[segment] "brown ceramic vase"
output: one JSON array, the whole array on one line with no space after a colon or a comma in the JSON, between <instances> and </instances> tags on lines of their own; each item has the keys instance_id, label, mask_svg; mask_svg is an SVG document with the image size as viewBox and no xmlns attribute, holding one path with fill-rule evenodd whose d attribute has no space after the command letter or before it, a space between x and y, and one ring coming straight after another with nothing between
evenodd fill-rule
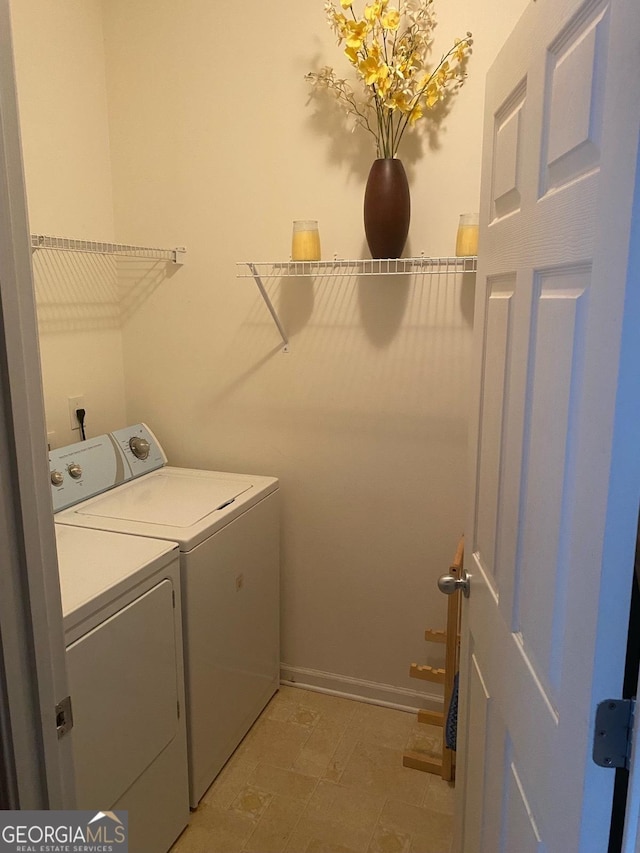
<instances>
[{"instance_id":1,"label":"brown ceramic vase","mask_svg":"<svg viewBox=\"0 0 640 853\"><path fill-rule=\"evenodd\" d=\"M399 258L404 248L408 234L410 219L410 195L407 177L402 162L394 158L381 158L375 160L371 168L366 186L364 198L364 223L366 238L372 257L376 259L391 258Z\"/></svg>"}]
</instances>

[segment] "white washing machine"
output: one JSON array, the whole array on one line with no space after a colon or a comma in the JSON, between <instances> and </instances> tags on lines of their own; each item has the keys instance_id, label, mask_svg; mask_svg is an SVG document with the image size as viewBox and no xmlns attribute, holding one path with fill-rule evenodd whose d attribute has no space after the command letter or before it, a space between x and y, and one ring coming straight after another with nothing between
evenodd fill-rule
<instances>
[{"instance_id":1,"label":"white washing machine","mask_svg":"<svg viewBox=\"0 0 640 853\"><path fill-rule=\"evenodd\" d=\"M180 597L180 571L177 544L87 529L55 525L65 633L67 666L73 718L72 738L78 808L99 811L128 809L130 849L144 853L165 853L189 821L188 781Z\"/></svg>"},{"instance_id":2,"label":"white washing machine","mask_svg":"<svg viewBox=\"0 0 640 853\"><path fill-rule=\"evenodd\" d=\"M269 477L168 467L164 452L153 433L143 423L50 453L53 499L57 523L169 540L179 544L181 569L190 803L194 808L279 685L279 503L278 480ZM94 473L99 467L106 472L105 476Z\"/></svg>"}]
</instances>

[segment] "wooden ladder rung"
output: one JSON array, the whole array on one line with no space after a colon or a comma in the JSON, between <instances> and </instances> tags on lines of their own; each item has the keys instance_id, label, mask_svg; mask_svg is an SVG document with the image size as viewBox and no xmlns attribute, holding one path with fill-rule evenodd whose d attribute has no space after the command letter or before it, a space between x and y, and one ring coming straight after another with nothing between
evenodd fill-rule
<instances>
[{"instance_id":1,"label":"wooden ladder rung","mask_svg":"<svg viewBox=\"0 0 640 853\"><path fill-rule=\"evenodd\" d=\"M431 642L442 643L446 643L447 637L447 633L445 630L427 629L425 631L425 640Z\"/></svg>"},{"instance_id":2,"label":"wooden ladder rung","mask_svg":"<svg viewBox=\"0 0 640 853\"><path fill-rule=\"evenodd\" d=\"M418 712L418 722L421 723L443 727L444 726L445 718L444 712L419 709Z\"/></svg>"},{"instance_id":3,"label":"wooden ladder rung","mask_svg":"<svg viewBox=\"0 0 640 853\"><path fill-rule=\"evenodd\" d=\"M411 663L409 675L411 677L438 683L444 683L445 679L445 669L432 667L427 665L422 666L415 663Z\"/></svg>"},{"instance_id":4,"label":"wooden ladder rung","mask_svg":"<svg viewBox=\"0 0 640 853\"><path fill-rule=\"evenodd\" d=\"M442 762L435 759L428 759L421 753L410 751L406 751L403 755L403 766L414 769L439 775L442 770Z\"/></svg>"}]
</instances>

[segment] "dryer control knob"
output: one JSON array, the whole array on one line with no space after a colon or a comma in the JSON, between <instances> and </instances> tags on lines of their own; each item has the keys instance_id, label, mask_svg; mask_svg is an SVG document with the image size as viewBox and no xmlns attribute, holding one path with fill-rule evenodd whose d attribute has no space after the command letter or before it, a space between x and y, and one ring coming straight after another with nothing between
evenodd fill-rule
<instances>
[{"instance_id":1,"label":"dryer control knob","mask_svg":"<svg viewBox=\"0 0 640 853\"><path fill-rule=\"evenodd\" d=\"M55 470L51 472L50 477L52 485L59 486L63 484L64 478L62 472Z\"/></svg>"},{"instance_id":2,"label":"dryer control knob","mask_svg":"<svg viewBox=\"0 0 640 853\"><path fill-rule=\"evenodd\" d=\"M77 479L81 478L82 474L82 470L81 466L77 463L71 463L68 467L69 474L73 479Z\"/></svg>"},{"instance_id":3,"label":"dryer control knob","mask_svg":"<svg viewBox=\"0 0 640 853\"><path fill-rule=\"evenodd\" d=\"M144 460L148 458L150 450L150 443L144 438L134 436L129 441L129 446L133 454L139 459Z\"/></svg>"}]
</instances>

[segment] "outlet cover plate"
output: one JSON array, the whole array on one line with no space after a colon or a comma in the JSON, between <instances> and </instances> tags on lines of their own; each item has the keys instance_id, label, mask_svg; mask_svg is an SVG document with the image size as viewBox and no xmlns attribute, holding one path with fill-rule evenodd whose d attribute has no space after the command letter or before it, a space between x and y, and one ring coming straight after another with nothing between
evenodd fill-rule
<instances>
[{"instance_id":1,"label":"outlet cover plate","mask_svg":"<svg viewBox=\"0 0 640 853\"><path fill-rule=\"evenodd\" d=\"M83 395L73 396L68 398L70 425L72 430L80 430L80 425L77 419L76 412L77 409L86 408Z\"/></svg>"}]
</instances>

